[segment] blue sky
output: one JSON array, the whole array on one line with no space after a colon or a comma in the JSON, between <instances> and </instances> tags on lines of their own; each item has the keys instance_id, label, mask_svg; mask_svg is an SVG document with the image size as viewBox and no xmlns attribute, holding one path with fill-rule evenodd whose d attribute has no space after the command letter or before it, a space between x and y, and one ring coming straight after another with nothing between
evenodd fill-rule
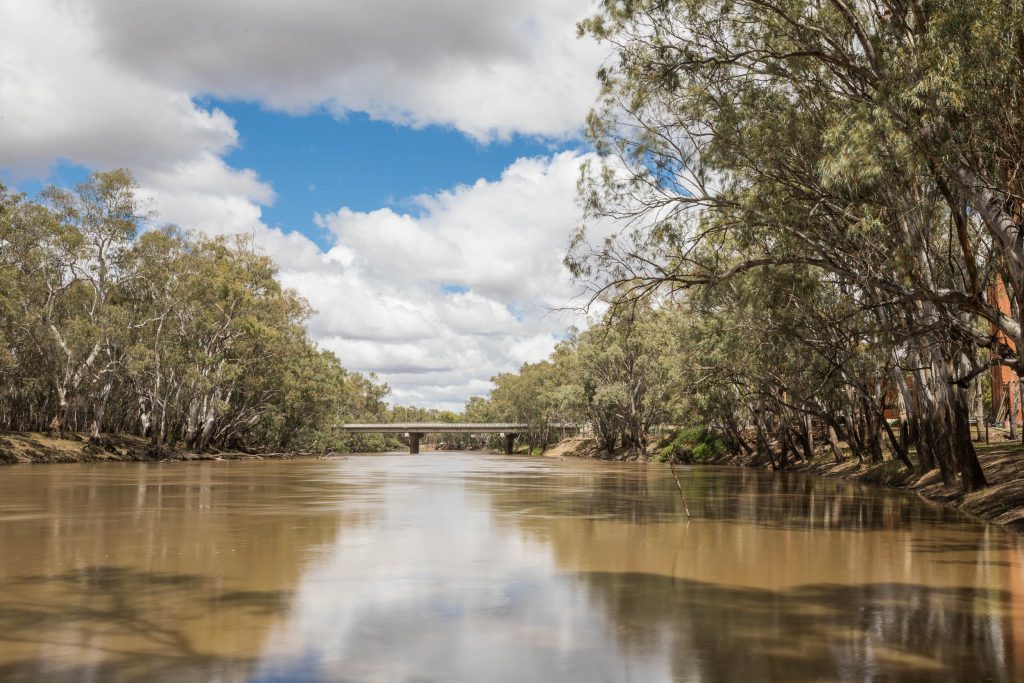
<instances>
[{"instance_id":1,"label":"blue sky","mask_svg":"<svg viewBox=\"0 0 1024 683\"><path fill-rule=\"evenodd\" d=\"M297 115L268 109L258 103L219 100L206 97L195 99L198 107L221 110L233 119L239 136L237 144L222 158L232 166L253 169L272 186L276 196L272 204L262 207L262 220L270 226L302 232L323 248L331 244L323 229L314 225L313 216L333 211L342 206L362 212L384 207L416 214L420 208L408 200L419 195L432 194L462 184L471 184L480 179L495 180L518 158L549 156L557 151L587 149L587 143L579 138L513 135L506 139L478 141L451 127L435 125L414 128L372 118L358 111L339 117L323 110ZM61 160L43 174L21 178L4 168L3 181L32 195L49 183L69 186L86 178L91 168Z\"/></svg>"},{"instance_id":2,"label":"blue sky","mask_svg":"<svg viewBox=\"0 0 1024 683\"><path fill-rule=\"evenodd\" d=\"M239 146L224 157L233 166L257 169L262 179L270 183L278 196L274 204L264 209L263 218L267 224L301 230L324 247L327 243L322 230L313 226L311 218L344 206L357 211L368 211L385 206L415 214L420 209L407 201L410 197L434 193L461 184L470 184L481 178L495 180L516 158L545 156L564 149L579 149L583 143L578 140L553 140L517 135L510 139L479 142L450 127L428 126L419 129L372 119L366 113L351 113L340 119L323 110L300 116L266 110L258 104L206 101L207 106L220 108L235 120L240 137Z\"/></svg>"},{"instance_id":3,"label":"blue sky","mask_svg":"<svg viewBox=\"0 0 1024 683\"><path fill-rule=\"evenodd\" d=\"M502 3L455 0L421 4L398 0L297 0L253 5L239 0L180 0L176 3L139 3L132 0L0 0L0 181L32 194L48 183L71 185L93 170L127 167L136 174L142 199L167 222L210 235L246 232L277 262L282 283L297 290L317 310L309 325L312 337L354 371L376 372L393 387L393 402L458 409L469 396L488 393L491 376L544 358L580 315L551 313L570 304L577 289L562 264L569 236L581 222L575 190L581 164L590 155L582 134L586 115L599 93L595 75L607 49L576 37L576 23L592 12L596 0L512 0Z\"/></svg>"}]
</instances>

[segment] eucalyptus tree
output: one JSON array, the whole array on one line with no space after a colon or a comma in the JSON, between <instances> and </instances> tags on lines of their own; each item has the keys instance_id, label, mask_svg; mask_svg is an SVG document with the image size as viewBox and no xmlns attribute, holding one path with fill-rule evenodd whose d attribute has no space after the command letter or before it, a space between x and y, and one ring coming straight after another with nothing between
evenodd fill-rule
<instances>
[{"instance_id":1,"label":"eucalyptus tree","mask_svg":"<svg viewBox=\"0 0 1024 683\"><path fill-rule=\"evenodd\" d=\"M557 418L558 407L553 400L553 392L558 385L556 366L553 362L545 360L537 363L524 363L516 373L501 373L491 379L494 386L490 398L494 408L494 413L505 421L527 424L525 438L531 454L536 446L543 450L547 445L552 424Z\"/></svg>"},{"instance_id":2,"label":"eucalyptus tree","mask_svg":"<svg viewBox=\"0 0 1024 683\"><path fill-rule=\"evenodd\" d=\"M678 392L672 381L672 366L676 362L674 338L670 335L667 317L662 311L637 307L608 317L579 336L576 349L579 378L585 403L606 450L612 451L616 435L620 434L623 447L646 453L652 428L676 413Z\"/></svg>"},{"instance_id":3,"label":"eucalyptus tree","mask_svg":"<svg viewBox=\"0 0 1024 683\"><path fill-rule=\"evenodd\" d=\"M179 391L181 430L185 444L190 448L205 449L213 439L229 440L252 428L262 417L266 406L277 401L281 394L284 369L275 361L292 357L306 342L302 325L310 312L307 304L290 291L283 289L275 278L276 268L271 260L254 248L249 237L200 239L186 257L182 267L188 273L182 294L187 304L175 308L173 324L180 341L178 362L181 369Z\"/></svg>"},{"instance_id":4,"label":"eucalyptus tree","mask_svg":"<svg viewBox=\"0 0 1024 683\"><path fill-rule=\"evenodd\" d=\"M1002 209L981 195L965 166L996 127L974 126L967 136L945 122L964 108L962 84L985 74L1015 93L1021 72L1016 58L958 43L962 63L942 63L942 38L972 30L1017 41L1020 7L1013 10L1007 27L995 26L999 2L983 2L966 11L960 3L789 2L696 0L605 2L600 13L580 27L612 45L615 53L600 73L603 97L590 119L590 133L604 159L600 169L585 169L581 191L590 219L617 220L626 226L620 236L591 249L581 231L567 262L577 275L595 282L595 292L620 302L721 283L748 271L780 266L813 268L823 279L848 290L863 309L877 311L880 324L899 322L902 346L891 354L913 368L928 367L915 378L933 452L951 453L951 462L938 462L946 480L958 474L969 491L986 483L969 438L966 377L980 370L963 363L979 345L998 346L998 340L979 333L976 316L989 321L1019 343L1019 321L1000 314L984 292L998 272L1014 279L1013 256L1000 234L999 211L1012 204L1005 182L999 187ZM1015 352L1004 345L991 355L997 362L1017 363Z\"/></svg>"},{"instance_id":5,"label":"eucalyptus tree","mask_svg":"<svg viewBox=\"0 0 1024 683\"><path fill-rule=\"evenodd\" d=\"M152 444L165 442L168 438L169 416L173 410L172 397L178 392L182 369L175 363L177 350L183 342L180 327L175 325L175 314L183 307L190 305L188 256L191 246L189 237L172 225L162 229L149 231L139 236L133 247L137 277L124 294L123 303L129 312L127 328L129 339L125 353L124 378L136 400L140 434L150 438Z\"/></svg>"},{"instance_id":6,"label":"eucalyptus tree","mask_svg":"<svg viewBox=\"0 0 1024 683\"><path fill-rule=\"evenodd\" d=\"M42 203L27 202L20 198L8 203L2 240L4 269L17 296L17 313L12 313L9 329L19 329L28 336L41 356L35 371L45 377L53 391L48 428L56 433L64 430L69 409L83 387L98 379L102 389L97 398L96 414L102 416L112 385L112 374L118 361L112 340L116 314L115 297L132 276L129 255L132 240L145 217L139 213L132 176L123 170L107 173L95 173L70 191L50 187L42 193ZM23 347L21 357L25 358L28 350Z\"/></svg>"},{"instance_id":7,"label":"eucalyptus tree","mask_svg":"<svg viewBox=\"0 0 1024 683\"><path fill-rule=\"evenodd\" d=\"M49 339L37 314L44 299L43 279L38 276L41 261L40 254L34 247L33 233L42 231L36 222L46 218L45 212L27 201L23 195L9 193L0 185L0 341L3 345L0 355L0 370L5 381L0 389L3 400L0 416L5 424L20 425L39 420L44 412L49 420L49 407L44 405L44 398L49 395L52 385L49 381L51 370L43 364L53 360L40 350Z\"/></svg>"},{"instance_id":8,"label":"eucalyptus tree","mask_svg":"<svg viewBox=\"0 0 1024 683\"><path fill-rule=\"evenodd\" d=\"M524 364L516 373L503 373L491 379L495 386L487 399L476 397L467 403L466 415L504 421L522 422L528 424L527 437L530 447L547 445L558 426L567 423L590 425L606 453L613 454L620 446L633 452L646 453L654 426L676 415L680 394L673 383L673 370L678 365L668 316L650 309L637 309L631 317L610 317L600 321L584 332L573 332L568 339L558 344L548 360Z\"/></svg>"},{"instance_id":9,"label":"eucalyptus tree","mask_svg":"<svg viewBox=\"0 0 1024 683\"><path fill-rule=\"evenodd\" d=\"M205 238L171 226L150 230L130 172L96 173L71 190L48 187L35 201L0 188L0 376L0 430L47 430L56 435L85 431L96 446L111 447L106 433L135 433L147 437L157 451L177 443L200 451L212 448L331 450L351 445L339 427L349 420L384 416L389 388L372 377L347 372L336 357L316 347L305 328L312 309L296 293L280 286L275 264L246 237Z\"/></svg>"}]
</instances>

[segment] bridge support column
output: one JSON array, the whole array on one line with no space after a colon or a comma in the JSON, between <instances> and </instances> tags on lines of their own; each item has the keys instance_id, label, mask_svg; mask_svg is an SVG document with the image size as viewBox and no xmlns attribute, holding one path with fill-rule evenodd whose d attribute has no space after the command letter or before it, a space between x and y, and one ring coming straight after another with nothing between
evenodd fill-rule
<instances>
[{"instance_id":1,"label":"bridge support column","mask_svg":"<svg viewBox=\"0 0 1024 683\"><path fill-rule=\"evenodd\" d=\"M409 444L410 454L419 454L420 441L424 434L425 433L409 433Z\"/></svg>"},{"instance_id":2,"label":"bridge support column","mask_svg":"<svg viewBox=\"0 0 1024 683\"><path fill-rule=\"evenodd\" d=\"M513 454L514 441L517 435L513 433L505 433L505 454L509 455Z\"/></svg>"}]
</instances>

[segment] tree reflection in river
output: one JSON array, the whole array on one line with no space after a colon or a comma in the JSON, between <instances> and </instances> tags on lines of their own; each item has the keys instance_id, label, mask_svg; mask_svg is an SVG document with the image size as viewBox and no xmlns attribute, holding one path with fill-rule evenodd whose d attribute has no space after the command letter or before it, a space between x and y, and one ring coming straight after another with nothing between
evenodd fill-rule
<instances>
[{"instance_id":1,"label":"tree reflection in river","mask_svg":"<svg viewBox=\"0 0 1024 683\"><path fill-rule=\"evenodd\" d=\"M647 574L594 573L580 574L592 598L600 603L617 624L616 632L626 650L644 649L647 642L668 637L671 641L672 670L677 680L767 682L895 680L906 681L1019 681L1024 671L1016 653L1006 653L998 604L1009 600L1009 594L999 591L961 587L940 588L916 584L808 585L785 591L746 588Z\"/></svg>"},{"instance_id":2,"label":"tree reflection in river","mask_svg":"<svg viewBox=\"0 0 1024 683\"><path fill-rule=\"evenodd\" d=\"M589 594L614 621L613 633L627 651L643 652L668 638L675 678L700 681L929 680L1024 680L1024 605L1019 540L997 528L970 522L955 512L922 503L910 495L875 490L845 482L740 470L703 468L688 470L683 481L693 518L686 521L673 482L657 469L625 465L579 473L579 485L531 486L527 509L517 504L518 493L493 487L491 494L500 518L549 543L559 568L586 584Z\"/></svg>"},{"instance_id":3,"label":"tree reflection in river","mask_svg":"<svg viewBox=\"0 0 1024 683\"><path fill-rule=\"evenodd\" d=\"M902 493L876 489L843 480L824 479L796 474L775 476L756 470L733 468L696 467L680 469L684 491L692 514L696 518L732 521L778 528L861 530L894 530L939 523L954 523L965 518L960 514ZM537 513L615 519L632 522L677 521L685 514L674 483L668 476L667 468L619 463L604 463L605 471L594 471L578 463L570 463L560 475L522 475L512 480L507 501L498 490L494 493L496 507L522 512L523 497L534 506Z\"/></svg>"},{"instance_id":4,"label":"tree reflection in river","mask_svg":"<svg viewBox=\"0 0 1024 683\"><path fill-rule=\"evenodd\" d=\"M305 566L319 548L331 548L340 530L372 524L371 507L338 508L339 499L372 497L380 484L369 479L345 484L331 475L331 464L322 464L318 473L301 472L279 463L247 463L60 465L5 468L0 511L0 681L139 680L244 680L253 670L273 625L288 616L292 586L299 582Z\"/></svg>"},{"instance_id":5,"label":"tree reflection in river","mask_svg":"<svg viewBox=\"0 0 1024 683\"><path fill-rule=\"evenodd\" d=\"M658 466L450 454L317 461L7 468L0 485L0 680L46 680L389 681L725 681L1024 680L1024 580L1019 538L902 495L836 482L729 469L685 469L680 474L693 517L687 521L669 472Z\"/></svg>"},{"instance_id":6,"label":"tree reflection in river","mask_svg":"<svg viewBox=\"0 0 1024 683\"><path fill-rule=\"evenodd\" d=\"M259 638L258 629L239 631L239 623L259 621L285 613L290 595L279 591L254 591L222 592L212 576L150 572L118 566L90 566L53 576L42 575L10 580L2 586L7 597L0 608L0 622L5 660L0 665L0 681L150 680L157 681L203 680L212 674L229 680L243 678L254 668L255 657L225 654L231 644L221 643L218 652L211 652L197 635L212 617L220 628L244 638ZM244 642L234 644L244 652Z\"/></svg>"}]
</instances>

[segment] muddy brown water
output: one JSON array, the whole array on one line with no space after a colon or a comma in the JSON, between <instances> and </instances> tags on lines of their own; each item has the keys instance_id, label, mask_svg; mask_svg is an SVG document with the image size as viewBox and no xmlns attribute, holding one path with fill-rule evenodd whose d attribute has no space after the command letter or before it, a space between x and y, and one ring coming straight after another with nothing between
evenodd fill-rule
<instances>
[{"instance_id":1,"label":"muddy brown water","mask_svg":"<svg viewBox=\"0 0 1024 683\"><path fill-rule=\"evenodd\" d=\"M838 481L719 468L679 470L693 518L687 521L669 472L661 466L436 453L414 456L361 456L340 460L19 466L0 468L0 681L640 681L1024 681L1024 543L1014 535L901 494Z\"/></svg>"}]
</instances>

